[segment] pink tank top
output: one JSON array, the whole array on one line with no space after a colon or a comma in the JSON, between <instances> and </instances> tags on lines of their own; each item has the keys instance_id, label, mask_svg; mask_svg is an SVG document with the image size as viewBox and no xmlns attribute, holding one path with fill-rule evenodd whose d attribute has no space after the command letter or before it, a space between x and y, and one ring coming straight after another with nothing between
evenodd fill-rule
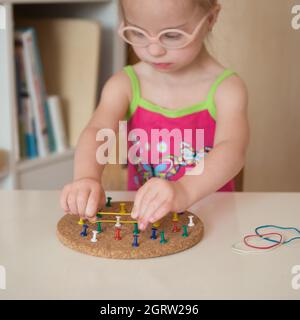
<instances>
[{"instance_id":1,"label":"pink tank top","mask_svg":"<svg viewBox=\"0 0 300 320\"><path fill-rule=\"evenodd\" d=\"M216 124L216 108L214 100L214 96L218 87L223 80L236 73L227 69L216 79L209 92L206 100L196 105L174 110L169 109L153 104L149 101L142 99L141 94L139 81L133 67L129 65L124 68L131 81L132 89L132 100L126 116L127 123L128 145L128 157L131 153L130 160L128 158L128 190L137 190L149 179L153 177L159 177L174 181L185 175L187 171L193 168L214 146L214 140ZM169 135L170 139L166 139L163 134L158 138L154 139L152 135L154 131L162 133L166 128L169 132L174 133L176 137L181 136L181 140L172 139L172 134ZM219 191L234 191L234 179L226 183ZM202 139L196 139L196 135L197 129L204 133ZM199 142L195 143L200 140L201 142L201 149L199 149ZM150 154L155 154L154 161ZM190 134L184 134L188 131Z\"/></svg>"}]
</instances>

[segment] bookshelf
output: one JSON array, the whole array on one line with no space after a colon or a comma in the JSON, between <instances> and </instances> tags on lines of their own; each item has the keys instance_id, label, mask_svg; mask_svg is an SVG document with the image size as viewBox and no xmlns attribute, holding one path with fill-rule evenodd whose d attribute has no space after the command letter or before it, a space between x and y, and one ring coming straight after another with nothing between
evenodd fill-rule
<instances>
[{"instance_id":1,"label":"bookshelf","mask_svg":"<svg viewBox=\"0 0 300 320\"><path fill-rule=\"evenodd\" d=\"M97 97L98 102L104 83L112 74L122 69L126 62L126 47L118 37L115 31L119 22L117 0L1 0L0 5L0 17L5 18L0 23L0 110L1 114L0 121L0 149L6 150L9 154L7 168L0 172L0 189L58 189L72 179L74 146L61 153L52 153L43 158L37 158L30 160L17 160L16 154L17 150L15 143L15 138L17 122L17 94L15 76L14 51L14 29L19 19L46 18L81 18L101 22L101 41L99 75Z\"/></svg>"}]
</instances>

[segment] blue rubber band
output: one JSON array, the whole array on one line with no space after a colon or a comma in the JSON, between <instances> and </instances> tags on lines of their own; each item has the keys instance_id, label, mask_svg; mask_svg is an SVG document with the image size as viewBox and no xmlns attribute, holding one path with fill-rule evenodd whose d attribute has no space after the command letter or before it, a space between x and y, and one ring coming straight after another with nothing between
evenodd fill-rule
<instances>
[{"instance_id":1,"label":"blue rubber band","mask_svg":"<svg viewBox=\"0 0 300 320\"><path fill-rule=\"evenodd\" d=\"M258 231L259 230L267 228L273 228L281 230L291 230L295 231L300 234L300 230L294 227L284 227L272 225L263 225L265 226L260 226L255 229L255 233L259 236L264 238L264 239L269 241L272 242L276 243L280 243L279 241L265 237L262 236L264 235L259 234ZM290 239L283 242L282 244L287 244L295 240L300 240L300 236L298 237L294 237Z\"/></svg>"}]
</instances>

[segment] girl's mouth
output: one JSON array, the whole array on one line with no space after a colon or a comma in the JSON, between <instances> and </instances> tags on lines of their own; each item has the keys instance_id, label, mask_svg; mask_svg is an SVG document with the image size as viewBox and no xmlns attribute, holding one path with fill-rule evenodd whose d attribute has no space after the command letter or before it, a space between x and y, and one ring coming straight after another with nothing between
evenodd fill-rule
<instances>
[{"instance_id":1,"label":"girl's mouth","mask_svg":"<svg viewBox=\"0 0 300 320\"><path fill-rule=\"evenodd\" d=\"M152 63L153 66L160 69L167 69L173 64L171 63Z\"/></svg>"}]
</instances>

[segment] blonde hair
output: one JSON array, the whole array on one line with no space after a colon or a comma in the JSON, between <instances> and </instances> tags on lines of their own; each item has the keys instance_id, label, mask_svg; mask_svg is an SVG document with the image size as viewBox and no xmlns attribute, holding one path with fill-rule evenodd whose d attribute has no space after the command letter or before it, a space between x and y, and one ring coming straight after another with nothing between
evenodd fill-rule
<instances>
[{"instance_id":1,"label":"blonde hair","mask_svg":"<svg viewBox=\"0 0 300 320\"><path fill-rule=\"evenodd\" d=\"M205 11L209 11L211 9L216 5L218 4L218 0L192 0L201 6ZM118 3L118 9L121 16L124 16L124 12L122 4L122 0L119 0Z\"/></svg>"},{"instance_id":2,"label":"blonde hair","mask_svg":"<svg viewBox=\"0 0 300 320\"><path fill-rule=\"evenodd\" d=\"M207 11L213 8L218 2L218 0L193 0L195 1L205 10Z\"/></svg>"}]
</instances>

